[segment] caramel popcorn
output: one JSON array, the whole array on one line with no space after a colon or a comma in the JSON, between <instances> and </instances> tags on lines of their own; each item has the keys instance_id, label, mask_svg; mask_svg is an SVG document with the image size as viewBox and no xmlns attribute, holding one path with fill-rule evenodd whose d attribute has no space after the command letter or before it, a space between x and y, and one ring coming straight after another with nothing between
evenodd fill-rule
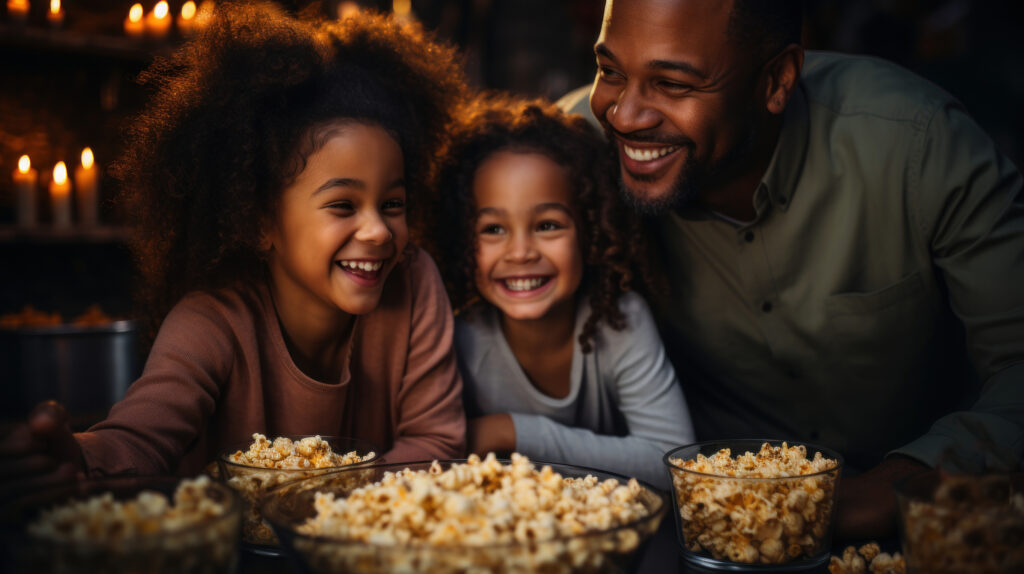
<instances>
[{"instance_id":1,"label":"caramel popcorn","mask_svg":"<svg viewBox=\"0 0 1024 574\"><path fill-rule=\"evenodd\" d=\"M690 552L708 552L714 559L745 563L781 564L823 553L832 513L834 491L839 469L836 460L826 458L819 452L809 460L803 445L790 447L786 442L776 448L765 442L758 453L747 452L733 458L730 449L723 449L709 457L698 453L695 460L669 459L685 543Z\"/></svg>"},{"instance_id":2,"label":"caramel popcorn","mask_svg":"<svg viewBox=\"0 0 1024 574\"><path fill-rule=\"evenodd\" d=\"M828 568L830 574L906 574L906 565L902 556L897 552L891 555L880 551L880 546L876 543L872 542L857 548L850 546L844 550L842 557L831 556Z\"/></svg>"},{"instance_id":3,"label":"caramel popcorn","mask_svg":"<svg viewBox=\"0 0 1024 574\"><path fill-rule=\"evenodd\" d=\"M913 571L935 573L968 572L982 574L1024 571L1024 493L1013 493L1008 476L991 475L987 476L945 476L936 490L933 501L903 500L904 548L908 565Z\"/></svg>"},{"instance_id":4,"label":"caramel popcorn","mask_svg":"<svg viewBox=\"0 0 1024 574\"><path fill-rule=\"evenodd\" d=\"M246 510L243 523L243 540L251 544L276 545L278 541L269 525L263 520L259 510L259 500L268 489L287 481L310 477L328 470L376 459L376 454L371 451L361 456L355 451L342 454L334 453L329 443L319 436L307 437L294 441L286 437L278 437L271 441L263 434L253 433L253 441L245 451L239 450L226 456L225 460L239 466L226 466L221 473L227 477L227 484L241 493L246 502Z\"/></svg>"},{"instance_id":5,"label":"caramel popcorn","mask_svg":"<svg viewBox=\"0 0 1024 574\"><path fill-rule=\"evenodd\" d=\"M128 500L117 500L110 492L47 510L26 527L34 547L27 554L27 571L38 571L43 564L46 571L75 572L109 571L130 572L220 572L230 568L236 559L238 515L229 491L213 483L205 476L180 482L171 501L162 493L147 490Z\"/></svg>"},{"instance_id":6,"label":"caramel popcorn","mask_svg":"<svg viewBox=\"0 0 1024 574\"><path fill-rule=\"evenodd\" d=\"M527 457L513 453L510 464L503 464L491 453L484 459L472 454L465 464L454 463L446 469L435 460L427 470L386 472L380 481L351 490L345 498L337 498L333 492L316 492L314 502L316 515L296 528L303 535L338 539L353 543L321 546L308 539L296 541L309 555L315 571L341 570L363 572L421 571L440 572L578 572L601 571L609 553L628 554L637 548L642 537L653 532L658 522L644 526L651 532L640 532L640 527L614 530L650 516L653 496L633 478L624 484L615 479L600 480L591 474L581 478L564 477L549 466L536 467ZM585 535L609 530L614 531L607 537ZM388 547L387 559L373 545Z\"/></svg>"}]
</instances>

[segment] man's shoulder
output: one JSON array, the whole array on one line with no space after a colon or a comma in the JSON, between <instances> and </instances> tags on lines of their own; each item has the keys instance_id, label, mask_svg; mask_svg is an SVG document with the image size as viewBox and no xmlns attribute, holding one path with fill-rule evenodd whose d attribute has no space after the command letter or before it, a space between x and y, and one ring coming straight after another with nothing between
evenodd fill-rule
<instances>
[{"instance_id":1,"label":"man's shoulder","mask_svg":"<svg viewBox=\"0 0 1024 574\"><path fill-rule=\"evenodd\" d=\"M801 83L811 105L820 106L839 116L870 116L880 119L914 122L920 121L928 116L930 111L947 102L955 101L951 95L927 80L892 62L875 57L813 51L806 51Z\"/></svg>"},{"instance_id":2,"label":"man's shoulder","mask_svg":"<svg viewBox=\"0 0 1024 574\"><path fill-rule=\"evenodd\" d=\"M600 133L601 127L591 109L589 102L589 97L592 85L586 84L575 89L565 94L556 102L556 106L566 113L579 115L583 117L592 125L598 129Z\"/></svg>"}]
</instances>

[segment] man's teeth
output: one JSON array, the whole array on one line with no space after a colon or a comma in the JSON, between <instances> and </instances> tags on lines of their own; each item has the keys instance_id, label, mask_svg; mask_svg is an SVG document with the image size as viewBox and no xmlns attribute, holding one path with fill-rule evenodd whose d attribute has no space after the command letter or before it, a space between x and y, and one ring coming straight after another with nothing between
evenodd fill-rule
<instances>
[{"instance_id":1,"label":"man's teeth","mask_svg":"<svg viewBox=\"0 0 1024 574\"><path fill-rule=\"evenodd\" d=\"M636 161L650 161L664 156L680 148L678 146L668 146L656 149L637 149L624 144L623 149L628 157Z\"/></svg>"},{"instance_id":2,"label":"man's teeth","mask_svg":"<svg viewBox=\"0 0 1024 574\"><path fill-rule=\"evenodd\" d=\"M526 291L535 289L547 281L545 278L531 278L529 279L508 279L504 280L505 286L512 291Z\"/></svg>"},{"instance_id":3,"label":"man's teeth","mask_svg":"<svg viewBox=\"0 0 1024 574\"><path fill-rule=\"evenodd\" d=\"M373 271L379 270L383 266L383 261L367 262L369 261L351 261L343 260L338 263L343 267L349 268L354 270Z\"/></svg>"}]
</instances>

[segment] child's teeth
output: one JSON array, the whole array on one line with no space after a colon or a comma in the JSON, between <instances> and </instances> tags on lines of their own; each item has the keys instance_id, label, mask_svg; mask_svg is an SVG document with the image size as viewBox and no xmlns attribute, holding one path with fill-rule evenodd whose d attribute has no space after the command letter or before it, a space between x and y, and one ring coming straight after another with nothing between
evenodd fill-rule
<instances>
[{"instance_id":1,"label":"child's teeth","mask_svg":"<svg viewBox=\"0 0 1024 574\"><path fill-rule=\"evenodd\" d=\"M529 279L511 279L505 280L506 287L513 291L526 291L535 289L538 287L544 282L544 278L533 278Z\"/></svg>"},{"instance_id":2,"label":"child's teeth","mask_svg":"<svg viewBox=\"0 0 1024 574\"><path fill-rule=\"evenodd\" d=\"M382 261L371 262L355 261L341 261L342 266L352 269L357 269L365 271L374 271L378 270L382 267L383 263Z\"/></svg>"}]
</instances>

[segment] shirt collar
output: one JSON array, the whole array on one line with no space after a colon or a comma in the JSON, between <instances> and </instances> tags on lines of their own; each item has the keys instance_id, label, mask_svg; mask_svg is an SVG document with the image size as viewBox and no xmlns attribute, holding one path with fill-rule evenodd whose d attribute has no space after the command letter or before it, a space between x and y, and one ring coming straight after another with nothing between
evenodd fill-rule
<instances>
[{"instance_id":1,"label":"shirt collar","mask_svg":"<svg viewBox=\"0 0 1024 574\"><path fill-rule=\"evenodd\" d=\"M773 156L755 195L755 204L759 208L765 193L773 207L785 211L792 199L806 156L809 138L809 116L807 100L802 84L798 84L783 115L783 123Z\"/></svg>"}]
</instances>

